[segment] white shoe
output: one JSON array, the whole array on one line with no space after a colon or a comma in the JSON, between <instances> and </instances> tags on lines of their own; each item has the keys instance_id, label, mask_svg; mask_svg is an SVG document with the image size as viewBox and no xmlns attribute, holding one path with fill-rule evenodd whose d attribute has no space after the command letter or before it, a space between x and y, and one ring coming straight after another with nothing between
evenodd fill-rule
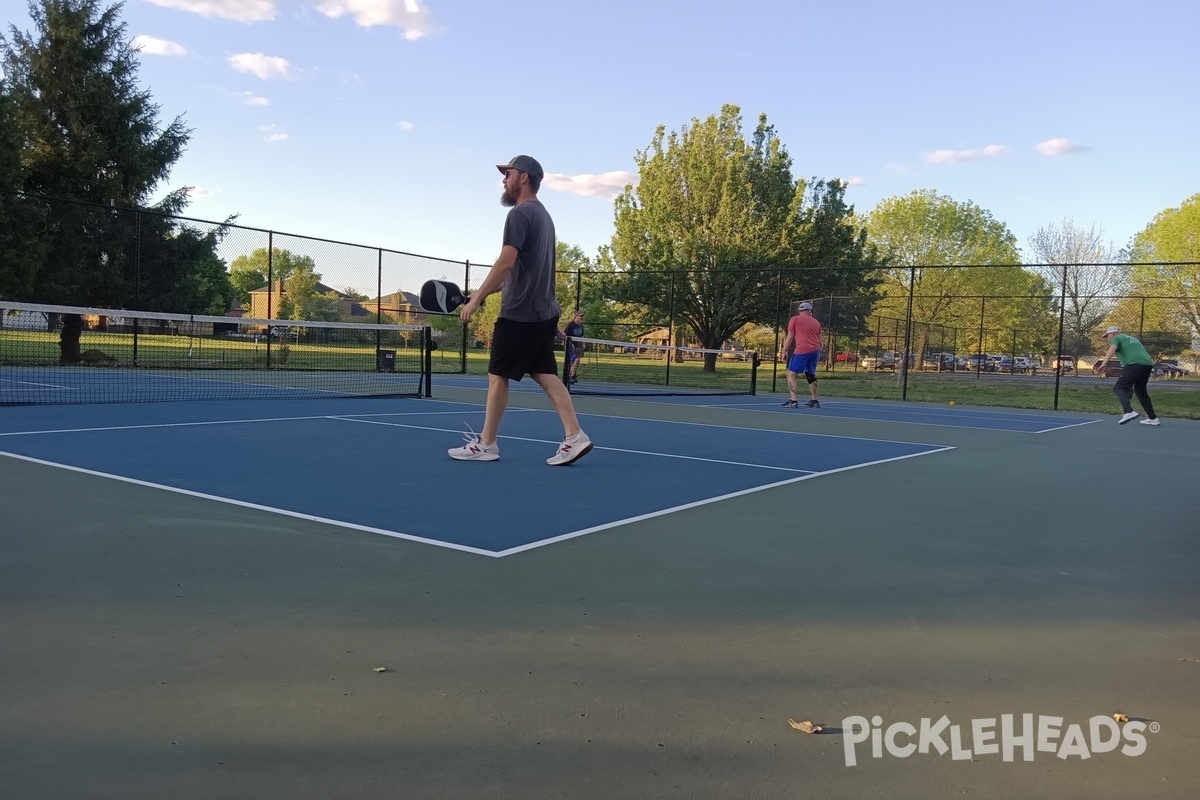
<instances>
[{"instance_id":1,"label":"white shoe","mask_svg":"<svg viewBox=\"0 0 1200 800\"><path fill-rule=\"evenodd\" d=\"M577 434L567 438L561 443L555 455L548 459L546 463L553 466L564 466L572 463L587 454L593 448L593 444L587 434L581 431Z\"/></svg>"},{"instance_id":2,"label":"white shoe","mask_svg":"<svg viewBox=\"0 0 1200 800\"><path fill-rule=\"evenodd\" d=\"M452 459L461 460L494 461L499 459L498 443L487 445L483 444L477 435L473 432L464 435L465 445L447 450L448 454Z\"/></svg>"},{"instance_id":3,"label":"white shoe","mask_svg":"<svg viewBox=\"0 0 1200 800\"><path fill-rule=\"evenodd\" d=\"M1140 424L1154 426L1160 425L1159 418L1154 418L1152 419L1148 418L1141 420Z\"/></svg>"},{"instance_id":4,"label":"white shoe","mask_svg":"<svg viewBox=\"0 0 1200 800\"><path fill-rule=\"evenodd\" d=\"M1118 421L1118 425L1123 425L1136 419L1140 416L1138 412L1134 411L1130 411L1122 415Z\"/></svg>"}]
</instances>

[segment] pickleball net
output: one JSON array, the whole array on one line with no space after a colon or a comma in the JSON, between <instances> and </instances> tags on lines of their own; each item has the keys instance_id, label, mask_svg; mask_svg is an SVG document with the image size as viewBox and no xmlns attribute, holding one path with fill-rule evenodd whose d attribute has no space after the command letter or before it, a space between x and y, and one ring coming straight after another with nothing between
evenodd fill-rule
<instances>
[{"instance_id":1,"label":"pickleball net","mask_svg":"<svg viewBox=\"0 0 1200 800\"><path fill-rule=\"evenodd\" d=\"M572 395L756 395L758 356L754 351L709 349L579 337L566 339L563 378ZM569 357L573 347L579 349L579 365L572 379Z\"/></svg>"},{"instance_id":2,"label":"pickleball net","mask_svg":"<svg viewBox=\"0 0 1200 800\"><path fill-rule=\"evenodd\" d=\"M428 326L245 318L19 303L0 300L0 405L170 401L187 400L405 396L429 396L431 336Z\"/></svg>"}]
</instances>

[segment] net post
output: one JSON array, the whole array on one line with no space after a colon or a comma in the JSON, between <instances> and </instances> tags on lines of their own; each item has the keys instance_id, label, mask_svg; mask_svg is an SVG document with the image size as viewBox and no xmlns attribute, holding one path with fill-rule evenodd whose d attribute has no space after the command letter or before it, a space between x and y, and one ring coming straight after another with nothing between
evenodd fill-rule
<instances>
[{"instance_id":1,"label":"net post","mask_svg":"<svg viewBox=\"0 0 1200 800\"><path fill-rule=\"evenodd\" d=\"M422 333L423 343L423 357L422 362L423 376L424 397L429 398L432 396L432 383L431 385L433 339L431 326L427 325L423 329Z\"/></svg>"},{"instance_id":2,"label":"net post","mask_svg":"<svg viewBox=\"0 0 1200 800\"><path fill-rule=\"evenodd\" d=\"M761 362L758 351L751 351L751 371L750 396L757 396L757 378L758 370Z\"/></svg>"}]
</instances>

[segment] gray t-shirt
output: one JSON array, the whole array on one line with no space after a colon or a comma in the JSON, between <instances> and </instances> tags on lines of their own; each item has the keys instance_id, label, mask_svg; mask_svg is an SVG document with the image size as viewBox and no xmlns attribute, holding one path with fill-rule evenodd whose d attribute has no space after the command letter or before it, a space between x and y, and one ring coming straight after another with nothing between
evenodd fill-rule
<instances>
[{"instance_id":1,"label":"gray t-shirt","mask_svg":"<svg viewBox=\"0 0 1200 800\"><path fill-rule=\"evenodd\" d=\"M503 244L518 249L516 264L502 286L502 301L499 316L515 321L526 322L539 322L549 320L560 315L561 311L555 297L555 275L556 261L554 224L548 212L539 200L534 199L525 202L508 211L503 234Z\"/></svg>"}]
</instances>

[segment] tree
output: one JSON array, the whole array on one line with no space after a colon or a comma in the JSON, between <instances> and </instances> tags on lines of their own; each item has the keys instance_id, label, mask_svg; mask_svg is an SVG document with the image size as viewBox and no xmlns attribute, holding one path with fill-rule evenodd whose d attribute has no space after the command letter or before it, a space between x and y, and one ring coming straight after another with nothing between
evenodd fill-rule
<instances>
[{"instance_id":1,"label":"tree","mask_svg":"<svg viewBox=\"0 0 1200 800\"><path fill-rule=\"evenodd\" d=\"M22 142L25 193L46 198L49 223L43 237L48 249L32 278L40 301L122 307L139 295L140 268L128 226L115 217L114 208L142 207L182 153L190 135L181 117L160 130L157 105L137 85L137 55L119 18L120 4L104 8L98 0L30 0L29 12L38 33L34 37L10 26L8 37L0 36L3 66L12 94L15 115ZM63 361L78 360L78 319L63 327ZM154 208L162 213L178 213L186 203L186 191L172 192ZM173 227L163 224L157 230L166 235Z\"/></svg>"},{"instance_id":2,"label":"tree","mask_svg":"<svg viewBox=\"0 0 1200 800\"><path fill-rule=\"evenodd\" d=\"M1117 298L1128 290L1129 269L1117 262L1121 257L1119 251L1103 238L1103 228L1092 227L1087 230L1078 227L1068 218L1059 223L1040 228L1029 240L1030 260L1040 263L1034 269L1051 285L1058 287L1063 304L1063 327L1062 348L1065 353L1089 352L1095 332L1113 308Z\"/></svg>"},{"instance_id":3,"label":"tree","mask_svg":"<svg viewBox=\"0 0 1200 800\"><path fill-rule=\"evenodd\" d=\"M32 300L36 272L44 256L44 248L37 233L44 221L44 213L39 203L21 193L24 182L24 171L20 157L21 134L15 114L15 104L6 79L0 79L0 297L23 300Z\"/></svg>"},{"instance_id":4,"label":"tree","mask_svg":"<svg viewBox=\"0 0 1200 800\"><path fill-rule=\"evenodd\" d=\"M775 322L791 294L813 297L830 291L849 292L870 287L869 270L877 266L861 231L853 230L851 210L842 201L843 187L836 182L808 184L792 179L791 158L765 116L761 114L751 143L744 138L739 107L725 104L719 113L668 135L660 124L649 147L636 155L640 179L637 186L628 186L615 203L615 231L609 252L614 269L610 290L614 299L641 304L659 319L688 324L704 346L715 349L748 322ZM705 359L705 370L716 369L715 354ZM781 282L787 282L787 295L781 291Z\"/></svg>"},{"instance_id":5,"label":"tree","mask_svg":"<svg viewBox=\"0 0 1200 800\"><path fill-rule=\"evenodd\" d=\"M939 325L965 331L968 340L977 340L979 326L996 335L1002 331L1012 333L1012 349L1045 348L1051 302L1050 287L1038 276L1022 269L1015 238L1005 225L971 201L959 202L930 190L917 190L905 196L884 199L867 216L865 224L870 238L891 261L883 275L884 310L899 318L908 319L908 303L911 298L911 319L918 324L911 351L922 356L929 325ZM976 346L983 352L986 341L978 341Z\"/></svg>"},{"instance_id":6,"label":"tree","mask_svg":"<svg viewBox=\"0 0 1200 800\"><path fill-rule=\"evenodd\" d=\"M274 247L269 252L266 246L254 249L250 254L236 257L229 263L229 280L238 299L247 307L251 304L250 293L268 286L270 284L276 285L282 282L284 286L295 273L305 271L317 275L318 282L320 277L315 271L315 261L309 256L299 255L282 248Z\"/></svg>"},{"instance_id":7,"label":"tree","mask_svg":"<svg viewBox=\"0 0 1200 800\"><path fill-rule=\"evenodd\" d=\"M1179 207L1165 210L1156 215L1153 221L1135 237L1131 248L1132 284L1142 293L1172 298L1173 311L1189 326L1192 338L1200 337L1200 192L1186 199Z\"/></svg>"}]
</instances>

